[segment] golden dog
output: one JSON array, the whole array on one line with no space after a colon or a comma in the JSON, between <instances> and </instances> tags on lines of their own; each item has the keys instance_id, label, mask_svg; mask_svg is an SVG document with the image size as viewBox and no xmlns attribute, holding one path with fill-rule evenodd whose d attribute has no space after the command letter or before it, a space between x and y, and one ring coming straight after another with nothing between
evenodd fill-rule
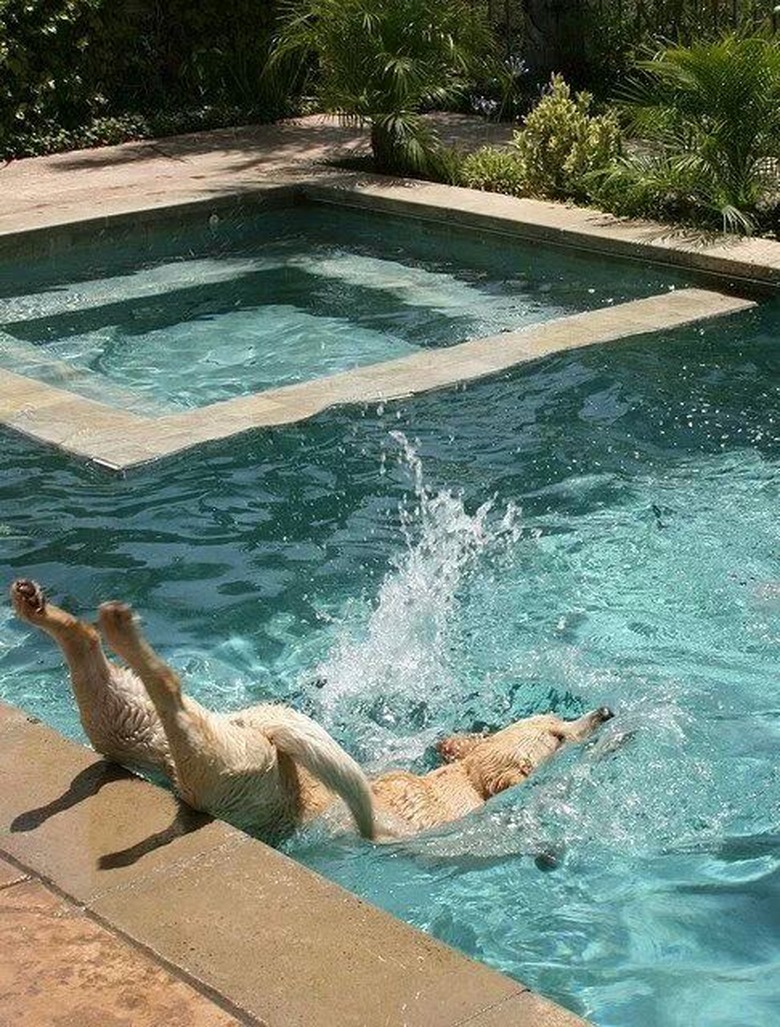
<instances>
[{"instance_id":1,"label":"golden dog","mask_svg":"<svg viewBox=\"0 0 780 1027\"><path fill-rule=\"evenodd\" d=\"M105 639L141 679L152 700L168 738L181 797L194 807L231 820L262 827L273 834L278 817L291 825L309 820L325 812L334 803L333 787L316 765L317 745L304 763L304 772L286 755L285 728L278 719L273 729L265 728L265 738L277 746L258 747L257 731L237 717L227 722L183 694L177 674L161 660L141 634L129 606L114 602L101 605L98 620ZM455 735L440 743L440 752L450 763L423 776L396 770L372 780L364 822L371 823L371 804L376 814L376 837L381 840L406 836L455 820L480 807L488 798L520 782L568 742L582 742L613 714L603 707L570 722L549 714L527 718L491 735Z\"/></svg>"},{"instance_id":2,"label":"golden dog","mask_svg":"<svg viewBox=\"0 0 780 1027\"><path fill-rule=\"evenodd\" d=\"M565 744L585 741L603 723L614 716L609 708L602 707L570 722L551 714L531 716L489 735L453 735L439 743L438 752L449 764L423 775L395 771L383 774L371 782L376 808L389 820L385 829L397 834L409 834L455 820L480 807L491 797L526 780L531 773L557 753Z\"/></svg>"}]
</instances>

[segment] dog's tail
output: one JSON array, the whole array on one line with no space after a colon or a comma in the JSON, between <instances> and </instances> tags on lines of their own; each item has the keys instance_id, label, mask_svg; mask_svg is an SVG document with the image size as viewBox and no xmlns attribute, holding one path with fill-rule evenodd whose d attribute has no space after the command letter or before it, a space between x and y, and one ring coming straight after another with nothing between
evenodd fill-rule
<instances>
[{"instance_id":1,"label":"dog's tail","mask_svg":"<svg viewBox=\"0 0 780 1027\"><path fill-rule=\"evenodd\" d=\"M362 836L370 839L374 838L373 799L369 783L364 773L358 765L322 727L305 715L297 711L285 709L278 719L273 718L263 721L262 731L279 750L293 758L328 788L344 800L352 814Z\"/></svg>"}]
</instances>

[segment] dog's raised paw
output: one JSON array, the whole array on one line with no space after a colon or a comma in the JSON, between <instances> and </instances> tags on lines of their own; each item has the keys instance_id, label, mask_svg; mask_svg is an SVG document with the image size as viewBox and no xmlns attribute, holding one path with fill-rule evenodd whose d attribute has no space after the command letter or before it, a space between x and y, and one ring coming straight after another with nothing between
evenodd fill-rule
<instances>
[{"instance_id":1,"label":"dog's raised paw","mask_svg":"<svg viewBox=\"0 0 780 1027\"><path fill-rule=\"evenodd\" d=\"M17 579L11 586L10 591L11 597L18 613L22 615L40 615L46 608L46 597L40 585L35 581L28 579Z\"/></svg>"},{"instance_id":2,"label":"dog's raised paw","mask_svg":"<svg viewBox=\"0 0 780 1027\"><path fill-rule=\"evenodd\" d=\"M108 601L100 605L98 619L101 628L108 638L122 638L134 627L134 614L132 608L127 604L117 601Z\"/></svg>"}]
</instances>

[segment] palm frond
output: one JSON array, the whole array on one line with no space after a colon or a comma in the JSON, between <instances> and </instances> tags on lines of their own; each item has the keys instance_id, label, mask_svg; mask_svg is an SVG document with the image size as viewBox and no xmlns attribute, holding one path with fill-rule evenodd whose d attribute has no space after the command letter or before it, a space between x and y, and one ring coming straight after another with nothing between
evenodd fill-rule
<instances>
[{"instance_id":1,"label":"palm frond","mask_svg":"<svg viewBox=\"0 0 780 1027\"><path fill-rule=\"evenodd\" d=\"M468 78L483 77L498 64L493 51L492 35L480 8L465 0L283 0L281 28L274 47L274 61L296 54L299 60L315 64L318 96L324 108L379 125L379 135L387 142L389 132L397 135L397 154L406 155L413 170L419 170L433 144L423 133L423 122L412 117L432 101L443 103L459 94Z\"/></svg>"},{"instance_id":2,"label":"palm frond","mask_svg":"<svg viewBox=\"0 0 780 1027\"><path fill-rule=\"evenodd\" d=\"M701 206L716 212L726 230L748 232L755 227L753 212L766 191L772 168L776 179L780 145L780 43L775 38L726 36L718 41L686 47L670 45L638 63L638 72L623 90L619 99L623 116L636 136L660 158L652 173L636 155L628 160L634 169L635 180L653 178L663 166L670 182L676 173L682 190L690 189L695 178L695 193Z\"/></svg>"}]
</instances>

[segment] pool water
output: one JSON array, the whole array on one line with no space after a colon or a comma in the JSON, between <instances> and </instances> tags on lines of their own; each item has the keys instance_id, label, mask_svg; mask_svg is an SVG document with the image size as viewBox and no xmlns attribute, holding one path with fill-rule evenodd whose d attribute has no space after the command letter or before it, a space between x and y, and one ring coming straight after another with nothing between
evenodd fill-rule
<instances>
[{"instance_id":1,"label":"pool water","mask_svg":"<svg viewBox=\"0 0 780 1027\"><path fill-rule=\"evenodd\" d=\"M194 214L174 232L149 229L146 236L120 236L114 245L100 236L41 261L0 268L0 365L127 409L155 413L197 406L411 354L423 347L440 346L539 323L555 317L664 291L684 283L682 275L490 235L480 237L419 222L319 206L294 207L239 216Z\"/></svg>"},{"instance_id":2,"label":"pool water","mask_svg":"<svg viewBox=\"0 0 780 1027\"><path fill-rule=\"evenodd\" d=\"M117 595L137 605L153 643L183 671L192 695L220 710L274 697L315 714L369 769L432 767L432 741L447 732L502 724L548 708L567 716L607 703L617 715L586 747L568 750L523 787L509 791L466 820L399 847L376 847L312 827L287 844L291 855L370 900L607 1027L738 1027L780 1023L780 679L777 656L780 639L780 348L780 309L770 306L716 324L559 355L490 380L377 408L335 410L301 425L249 435L118 479L7 436L0 457L0 562L4 579L32 575L67 607L90 617L101 600ZM12 619L7 605L0 618L0 695L83 741L61 660L49 640Z\"/></svg>"}]
</instances>

